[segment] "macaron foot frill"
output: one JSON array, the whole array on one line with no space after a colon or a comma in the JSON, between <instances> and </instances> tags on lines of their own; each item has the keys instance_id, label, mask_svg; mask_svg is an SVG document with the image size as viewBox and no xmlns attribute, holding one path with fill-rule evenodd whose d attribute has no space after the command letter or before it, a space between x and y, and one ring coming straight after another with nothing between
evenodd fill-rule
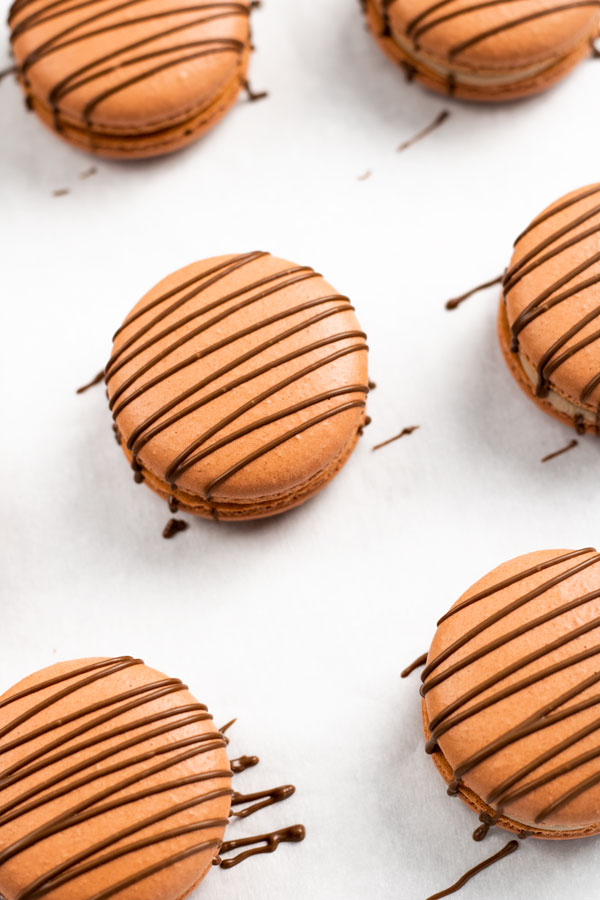
<instances>
[{"instance_id":1,"label":"macaron foot frill","mask_svg":"<svg viewBox=\"0 0 600 900\"><path fill-rule=\"evenodd\" d=\"M50 129L76 147L103 156L124 159L150 157L172 152L198 139L229 111L242 88L248 88L247 72L251 48L250 14L254 5L248 0L225 0L221 2L184 0L175 7L166 0L136 0L135 4L110 5L104 0L90 9L88 4L72 4L65 0L48 5L45 0L14 0L9 17L11 40L17 75L25 94L26 103Z\"/></svg>"},{"instance_id":2,"label":"macaron foot frill","mask_svg":"<svg viewBox=\"0 0 600 900\"><path fill-rule=\"evenodd\" d=\"M369 26L380 46L402 69L409 80L417 80L432 90L461 99L485 101L503 101L519 98L545 90L562 78L581 61L593 52L593 41L600 31L600 5L594 0L589 2L550 0L541 6L534 0L500 0L494 3L474 4L468 0L433 2L425 8L418 0L362 0Z\"/></svg>"},{"instance_id":3,"label":"macaron foot frill","mask_svg":"<svg viewBox=\"0 0 600 900\"><path fill-rule=\"evenodd\" d=\"M600 553L590 547L579 550L542 551L514 559L496 569L469 589L439 621L422 676L422 710L426 747L452 796L458 796L477 813L481 824L473 834L480 841L493 826L513 832L520 838L573 839L600 833L600 706L598 660L600 653Z\"/></svg>"}]
</instances>

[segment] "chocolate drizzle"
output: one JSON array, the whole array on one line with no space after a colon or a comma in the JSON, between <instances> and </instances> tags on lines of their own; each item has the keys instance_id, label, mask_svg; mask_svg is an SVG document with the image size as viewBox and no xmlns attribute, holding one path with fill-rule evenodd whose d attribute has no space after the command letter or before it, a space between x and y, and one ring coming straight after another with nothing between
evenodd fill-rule
<instances>
[{"instance_id":1,"label":"chocolate drizzle","mask_svg":"<svg viewBox=\"0 0 600 900\"><path fill-rule=\"evenodd\" d=\"M76 392L77 394L81 394L85 392L94 386L100 383L104 380L105 376L104 370L102 370L90 381L77 389Z\"/></svg>"},{"instance_id":2,"label":"chocolate drizzle","mask_svg":"<svg viewBox=\"0 0 600 900\"><path fill-rule=\"evenodd\" d=\"M479 873L509 855L519 848L518 841L510 840L502 850L485 860L471 869L460 878L455 884L448 888L429 897L428 900L440 900L445 897L457 892L469 881Z\"/></svg>"},{"instance_id":3,"label":"chocolate drizzle","mask_svg":"<svg viewBox=\"0 0 600 900\"><path fill-rule=\"evenodd\" d=\"M105 46L102 42L104 34L112 33L114 49L107 53L89 57L84 64L73 69L54 85L43 100L50 108L55 128L61 131L61 102L70 94L93 83L97 83L97 91L86 103L82 114L83 124L89 133L94 126L94 114L105 100L165 71L217 55L227 54L237 59L240 70L247 43L225 36L191 40L185 34L206 26L208 31L215 22L233 18L249 18L251 5L244 2L185 2L172 6L166 3L163 11L147 14L142 9L136 14L143 0L125 0L93 13L97 0L89 0L74 6L70 0L55 0L41 5L33 0L14 0L8 19L12 29L11 40L13 44L22 35L49 21L56 21L56 29L52 36L42 41L19 63L18 74L30 97L31 87L28 74L33 65L51 56L64 54L65 61L75 45L94 46L94 39L98 38L97 46ZM161 20L181 17L181 24L161 29ZM148 33L140 39L139 25L144 25ZM114 72L118 70L123 76L115 85ZM73 11L80 11L79 17L73 23ZM35 12L26 12L35 2Z\"/></svg>"},{"instance_id":4,"label":"chocolate drizzle","mask_svg":"<svg viewBox=\"0 0 600 900\"><path fill-rule=\"evenodd\" d=\"M475 13L498 6L505 7L507 14L513 4L517 4L519 0L484 0L480 2L465 4L461 8L442 13L454 0L437 0L415 17L406 27L406 36L412 40L415 50L419 50L422 37L428 32L458 18L468 17ZM600 0L572 0L572 1L536 11L526 15L519 15L509 20L505 15L497 26L476 31L468 38L452 45L448 48L447 57L450 62L476 45L500 34L548 17L575 9L587 8L591 10L600 8ZM472 21L478 21L476 15ZM388 17L388 34L389 32L389 15Z\"/></svg>"},{"instance_id":5,"label":"chocolate drizzle","mask_svg":"<svg viewBox=\"0 0 600 900\"><path fill-rule=\"evenodd\" d=\"M123 716L160 698L187 690L180 680L167 678L103 697L39 727L31 726L37 714L48 711L67 696L77 697L83 689L127 668L143 665L141 660L130 657L119 657L83 665L0 700L0 709L7 710L15 702L30 698L28 707L0 729L0 756L36 741L34 749L0 771L0 827L61 798L75 797L78 790L99 781L98 790L53 814L45 823L10 843L4 843L0 852L0 866L55 835L79 828L84 823L118 809L128 809L124 827L64 860L55 862L50 869L21 890L17 900L37 900L82 876L149 847L156 847L156 863L142 867L116 883L109 883L89 900L107 900L182 860L219 847L219 839L202 839L202 831L225 828L228 819L201 819L201 807L212 800L232 795L230 769L214 769L169 780L165 773L187 760L225 747L225 738L215 730L190 735L190 725L212 720L204 704L186 702L118 723ZM172 800L168 807L148 816L136 811L136 802L161 794L171 794ZM199 840L185 850L169 855L168 842L197 832ZM46 779L27 788L28 777L47 770ZM177 813L198 809L199 820L192 823L187 815L177 821ZM197 784L199 790L191 797L178 789ZM203 792L201 784L217 780L218 784ZM147 829L163 823L161 830L148 836ZM18 795L8 788L23 784ZM111 781L110 776L123 774L119 781Z\"/></svg>"},{"instance_id":6,"label":"chocolate drizzle","mask_svg":"<svg viewBox=\"0 0 600 900\"><path fill-rule=\"evenodd\" d=\"M398 153L402 152L409 148L426 137L438 128L449 118L450 114L449 110L442 110L431 123L417 132L414 136L400 144L397 148Z\"/></svg>"},{"instance_id":7,"label":"chocolate drizzle","mask_svg":"<svg viewBox=\"0 0 600 900\"><path fill-rule=\"evenodd\" d=\"M267 298L279 294L292 286L321 277L309 267L295 266L280 270L220 296L197 310L185 314L185 307L199 295L231 274L268 254L253 252L229 258L163 294L129 317L114 337L128 329L129 335L113 353L105 369L108 386L119 371L161 341L175 335L168 345L145 360L117 387L111 390L110 407L115 421L130 404L167 379L239 340L299 314L303 314L301 322L284 328L277 335L257 344L225 365L219 367L151 412L130 434L127 443L135 472L141 472L140 453L149 442L191 414L262 375L276 370L315 351L331 348L326 354L263 390L203 431L168 463L164 478L173 493L182 475L207 457L253 433L331 400L339 398L338 403L265 442L211 479L204 487L203 496L210 503L216 489L239 471L284 443L323 422L346 411L365 408L366 384L349 384L316 394L219 436L245 414L291 385L348 355L367 350L364 331L344 330L306 344L210 390L211 386L263 352L325 320L353 309L348 298L337 294L318 296L290 308L286 307L258 321L202 347L155 374L152 370L206 331ZM153 315L143 325L134 327L136 322L151 311ZM192 326L182 337L180 330L183 326Z\"/></svg>"},{"instance_id":8,"label":"chocolate drizzle","mask_svg":"<svg viewBox=\"0 0 600 900\"><path fill-rule=\"evenodd\" d=\"M230 763L233 774L240 774L247 770L245 769L251 768L259 764L259 758L256 756L242 756L229 762Z\"/></svg>"},{"instance_id":9,"label":"chocolate drizzle","mask_svg":"<svg viewBox=\"0 0 600 900\"><path fill-rule=\"evenodd\" d=\"M428 753L439 752L439 739L450 730L510 697L544 681L543 704L536 711L463 760L454 768L449 793L458 793L465 776L482 763L521 740L600 705L600 694L590 694L591 688L600 683L600 671L577 680L577 665L600 656L600 644L582 642L576 653L565 657L560 650L600 628L600 616L594 616L600 597L600 589L572 596L568 582L576 575L599 565L600 555L591 547L555 557L504 580L454 606L440 623L469 607L541 572L548 572L541 583L477 623L429 661L422 674L421 694L425 696L437 686L520 638L528 636L537 628L577 609L579 625L563 631L558 637L544 644L528 643L526 654L497 669L493 674L463 691L428 723L430 737L425 747ZM491 788L484 800L500 815L505 806L595 759L600 759L600 747L573 756L550 769L547 765L588 736L600 732L600 718L595 718L580 726L574 725L567 737L557 741ZM562 591L564 602L554 603L544 612L469 651L469 644L497 626L517 610L523 609L553 588ZM600 782L600 773L595 773L564 792L557 786L553 801L537 812L534 822L542 825L549 816ZM549 680L553 675L572 669L570 686L560 694L552 692ZM532 664L546 659L548 664L522 675ZM595 580L591 576L587 583L592 586ZM559 565L562 570L557 574L553 571Z\"/></svg>"},{"instance_id":10,"label":"chocolate drizzle","mask_svg":"<svg viewBox=\"0 0 600 900\"><path fill-rule=\"evenodd\" d=\"M246 794L234 792L231 802L232 806L231 815L240 818L245 818L264 808L285 800L292 796L295 792L295 787L292 785L285 785L264 791ZM245 803L252 804L241 810L233 810L234 807Z\"/></svg>"},{"instance_id":11,"label":"chocolate drizzle","mask_svg":"<svg viewBox=\"0 0 600 900\"><path fill-rule=\"evenodd\" d=\"M163 538L167 539L171 539L179 533L185 530L189 527L188 523L183 520L171 518L166 525L162 534Z\"/></svg>"},{"instance_id":12,"label":"chocolate drizzle","mask_svg":"<svg viewBox=\"0 0 600 900\"><path fill-rule=\"evenodd\" d=\"M420 426L410 426L402 429L400 433L372 447L372 451L376 451L402 438L411 434L420 428Z\"/></svg>"},{"instance_id":13,"label":"chocolate drizzle","mask_svg":"<svg viewBox=\"0 0 600 900\"><path fill-rule=\"evenodd\" d=\"M464 302L477 293L495 285L502 283L504 278L504 272L503 275L489 281L483 283L475 287L461 295L446 301L445 306L446 310L454 310Z\"/></svg>"},{"instance_id":14,"label":"chocolate drizzle","mask_svg":"<svg viewBox=\"0 0 600 900\"><path fill-rule=\"evenodd\" d=\"M253 856L275 852L281 843L290 842L302 842L307 834L303 825L295 825L280 830L255 836L224 842L219 849L219 854L212 863L224 869L231 868ZM232 858L222 860L222 855L243 847L252 847Z\"/></svg>"},{"instance_id":15,"label":"chocolate drizzle","mask_svg":"<svg viewBox=\"0 0 600 900\"><path fill-rule=\"evenodd\" d=\"M518 238L515 245L542 225L579 202L592 198L592 205L577 215L570 221L541 240L505 273L503 286L505 299L523 278L544 264L552 262L581 242L600 235L600 203L593 202L600 192L600 185L594 185L579 192L573 197L557 205L536 219ZM520 350L520 335L528 325L560 304L578 297L588 291L599 292L600 272L586 276L587 271L600 265L600 252L588 254L584 261L569 269L528 303L511 325L511 351L515 353ZM553 343L542 356L537 365L537 381L535 387L538 396L545 397L552 388L551 379L556 370L574 356L600 340L600 328L587 333L585 337L576 340L583 330L600 319L600 302L582 316ZM592 395L600 383L600 368L583 386L578 399L581 404L589 403ZM600 435L600 399L596 405L596 431ZM553 280L558 268L556 263L550 271ZM580 413L580 420L585 432L585 418Z\"/></svg>"},{"instance_id":16,"label":"chocolate drizzle","mask_svg":"<svg viewBox=\"0 0 600 900\"><path fill-rule=\"evenodd\" d=\"M579 445L577 439L572 439L566 446L543 457L541 460L542 463L545 463L564 454Z\"/></svg>"}]
</instances>

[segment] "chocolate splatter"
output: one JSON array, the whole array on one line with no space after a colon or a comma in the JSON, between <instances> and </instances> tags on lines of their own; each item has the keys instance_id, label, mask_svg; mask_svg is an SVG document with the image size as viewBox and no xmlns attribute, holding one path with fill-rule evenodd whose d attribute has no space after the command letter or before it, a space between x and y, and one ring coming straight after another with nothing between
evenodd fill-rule
<instances>
[{"instance_id":1,"label":"chocolate splatter","mask_svg":"<svg viewBox=\"0 0 600 900\"><path fill-rule=\"evenodd\" d=\"M369 391L372 391L376 389L377 388L377 384L373 381L369 380L368 383Z\"/></svg>"},{"instance_id":2,"label":"chocolate splatter","mask_svg":"<svg viewBox=\"0 0 600 900\"><path fill-rule=\"evenodd\" d=\"M171 539L178 533L186 530L189 526L187 522L173 518L169 520L162 533L163 538L167 539Z\"/></svg>"},{"instance_id":3,"label":"chocolate splatter","mask_svg":"<svg viewBox=\"0 0 600 900\"><path fill-rule=\"evenodd\" d=\"M495 285L502 283L504 276L504 272L502 275L494 279L481 284L459 296L451 299L445 303L445 308L448 310L454 310L465 301L475 294Z\"/></svg>"},{"instance_id":4,"label":"chocolate splatter","mask_svg":"<svg viewBox=\"0 0 600 900\"><path fill-rule=\"evenodd\" d=\"M490 857L471 869L466 873L454 884L450 887L429 897L428 900L438 900L449 895L457 892L470 880L480 872L506 857L518 849L519 845L517 840L510 840L502 850Z\"/></svg>"},{"instance_id":5,"label":"chocolate splatter","mask_svg":"<svg viewBox=\"0 0 600 900\"><path fill-rule=\"evenodd\" d=\"M405 436L409 435L420 428L417 424L417 426L404 427L400 433L376 445L372 449L373 452L384 447L400 439Z\"/></svg>"},{"instance_id":6,"label":"chocolate splatter","mask_svg":"<svg viewBox=\"0 0 600 900\"><path fill-rule=\"evenodd\" d=\"M280 843L291 842L302 842L307 834L303 825L295 825L284 829L261 835L225 842L220 846L219 855L213 861L213 865L226 869L232 868L247 859L253 856L276 851ZM220 855L242 847L251 847L256 844L263 844L241 853L234 857L223 860Z\"/></svg>"},{"instance_id":7,"label":"chocolate splatter","mask_svg":"<svg viewBox=\"0 0 600 900\"><path fill-rule=\"evenodd\" d=\"M97 174L98 170L96 166L92 166L80 173L79 177L83 180L87 179Z\"/></svg>"},{"instance_id":8,"label":"chocolate splatter","mask_svg":"<svg viewBox=\"0 0 600 900\"><path fill-rule=\"evenodd\" d=\"M404 152L415 144L423 139L433 132L438 128L449 118L450 114L449 110L442 110L431 123L419 131L412 137L400 144L397 148L398 153Z\"/></svg>"},{"instance_id":9,"label":"chocolate splatter","mask_svg":"<svg viewBox=\"0 0 600 900\"><path fill-rule=\"evenodd\" d=\"M401 672L401 678L405 678L409 676L412 672L421 667L425 665L427 661L428 654L427 652L418 657L417 659Z\"/></svg>"},{"instance_id":10,"label":"chocolate splatter","mask_svg":"<svg viewBox=\"0 0 600 900\"><path fill-rule=\"evenodd\" d=\"M269 95L267 91L254 92L252 89L248 80L245 80L243 86L246 92L247 96L249 102L254 102L259 101L268 97Z\"/></svg>"},{"instance_id":11,"label":"chocolate splatter","mask_svg":"<svg viewBox=\"0 0 600 900\"><path fill-rule=\"evenodd\" d=\"M356 180L360 182L368 180L372 175L372 170L369 169L359 176L357 176Z\"/></svg>"},{"instance_id":12,"label":"chocolate splatter","mask_svg":"<svg viewBox=\"0 0 600 900\"><path fill-rule=\"evenodd\" d=\"M94 386L102 382L105 376L104 370L102 370L90 381L77 389L76 392L77 394L81 394L85 392Z\"/></svg>"},{"instance_id":13,"label":"chocolate splatter","mask_svg":"<svg viewBox=\"0 0 600 900\"><path fill-rule=\"evenodd\" d=\"M565 447L547 455L541 459L541 462L544 463L553 459L561 455L578 446L578 442L576 439L572 439Z\"/></svg>"},{"instance_id":14,"label":"chocolate splatter","mask_svg":"<svg viewBox=\"0 0 600 900\"><path fill-rule=\"evenodd\" d=\"M255 756L244 756L231 760L230 764L233 774L238 774L243 773L246 769L254 767L260 763L259 757Z\"/></svg>"},{"instance_id":15,"label":"chocolate splatter","mask_svg":"<svg viewBox=\"0 0 600 900\"><path fill-rule=\"evenodd\" d=\"M60 197L68 195L70 193L70 189L68 188L61 188L53 190L52 195L54 197Z\"/></svg>"}]
</instances>

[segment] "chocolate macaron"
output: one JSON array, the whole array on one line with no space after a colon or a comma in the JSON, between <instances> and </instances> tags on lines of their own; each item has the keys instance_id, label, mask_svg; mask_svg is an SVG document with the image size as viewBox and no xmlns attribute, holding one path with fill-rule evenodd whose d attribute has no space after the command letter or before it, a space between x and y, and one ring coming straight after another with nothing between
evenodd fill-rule
<instances>
[{"instance_id":1,"label":"chocolate macaron","mask_svg":"<svg viewBox=\"0 0 600 900\"><path fill-rule=\"evenodd\" d=\"M139 301L115 335L112 354L104 373L115 432L138 482L143 482L168 501L171 508L221 520L240 520L269 516L297 506L324 488L351 455L365 423L365 406L368 389L367 345L348 298L337 293L317 272L259 251L199 261L168 276Z\"/></svg>"},{"instance_id":2,"label":"chocolate macaron","mask_svg":"<svg viewBox=\"0 0 600 900\"><path fill-rule=\"evenodd\" d=\"M242 795L232 789L233 776L259 761L255 756L229 762L225 732L216 728L206 706L196 701L183 683L145 666L140 659L121 657L112 659L96 658L56 664L27 678L0 697L0 893L8 900L37 900L48 895L55 900L93 900L154 898L158 900L183 900L216 864L226 869L256 853L273 851L280 842L303 840L302 826L227 842L222 841L231 815L247 816L292 794L294 789L289 784L260 794ZM239 847L247 848L235 857L222 858Z\"/></svg>"},{"instance_id":3,"label":"chocolate macaron","mask_svg":"<svg viewBox=\"0 0 600 900\"><path fill-rule=\"evenodd\" d=\"M524 836L552 839L580 838L600 831L600 554L591 548L576 551L560 550L531 553L505 563L474 584L439 621L422 676L422 709L427 750L448 786L448 793L459 797L480 815L481 825L472 836L479 841L493 825Z\"/></svg>"},{"instance_id":4,"label":"chocolate macaron","mask_svg":"<svg viewBox=\"0 0 600 900\"><path fill-rule=\"evenodd\" d=\"M576 428L578 432L600 433L600 183L571 193L548 207L517 239L512 259L504 278L498 321L500 345L510 370L521 387L545 411Z\"/></svg>"},{"instance_id":5,"label":"chocolate macaron","mask_svg":"<svg viewBox=\"0 0 600 900\"><path fill-rule=\"evenodd\" d=\"M370 28L386 53L403 67L408 77L417 79L430 89L464 99L488 101L514 99L538 92L550 87L592 51L593 42L600 32L600 9L596 0L543 0L490 0L481 4L463 0L444 0L424 3L420 0L362 0Z\"/></svg>"},{"instance_id":6,"label":"chocolate macaron","mask_svg":"<svg viewBox=\"0 0 600 900\"><path fill-rule=\"evenodd\" d=\"M49 127L76 147L114 158L148 157L167 153L189 144L213 126L230 108L245 82L251 45L249 21L252 1L216 2L209 0L183 0L175 5L165 0L99 0L74 4L66 0L14 0L9 17L12 46L18 78L26 94L27 103Z\"/></svg>"}]
</instances>

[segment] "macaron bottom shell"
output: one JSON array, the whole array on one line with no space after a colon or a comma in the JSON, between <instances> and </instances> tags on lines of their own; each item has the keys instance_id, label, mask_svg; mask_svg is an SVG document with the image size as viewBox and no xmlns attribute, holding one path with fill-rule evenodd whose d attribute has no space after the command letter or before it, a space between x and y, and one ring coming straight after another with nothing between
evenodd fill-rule
<instances>
[{"instance_id":1,"label":"macaron bottom shell","mask_svg":"<svg viewBox=\"0 0 600 900\"><path fill-rule=\"evenodd\" d=\"M500 72L475 72L471 69L462 69L458 66L448 66L447 62L428 58L426 54L415 50L413 46L401 46L395 36L385 33L384 22L375 0L364 0L367 22L377 42L387 56L404 69L408 80L416 80L434 92L464 100L486 102L502 102L519 99L545 91L563 78L582 61L591 55L593 42L600 34L600 27L597 23L591 33L566 56L552 59L533 71L519 70L506 72L503 78Z\"/></svg>"},{"instance_id":2,"label":"macaron bottom shell","mask_svg":"<svg viewBox=\"0 0 600 900\"><path fill-rule=\"evenodd\" d=\"M199 139L222 119L235 103L239 93L245 84L250 55L249 45L241 55L239 67L210 104L198 109L189 110L185 116L144 129L116 132L93 122L89 126L65 117L59 110L53 111L49 104L35 95L22 83L28 105L51 131L75 147L101 157L116 159L142 159L165 155L183 148Z\"/></svg>"},{"instance_id":3,"label":"macaron bottom shell","mask_svg":"<svg viewBox=\"0 0 600 900\"><path fill-rule=\"evenodd\" d=\"M551 388L545 397L537 396L534 378L535 368L529 364L520 353L511 352L511 335L503 296L500 301L498 313L498 334L500 346L505 360L509 370L520 387L535 402L538 407L560 421L569 425L580 433L587 432L593 434L598 434L600 425L598 412L588 406L581 406ZM532 376L528 375L526 367L531 369Z\"/></svg>"},{"instance_id":4,"label":"macaron bottom shell","mask_svg":"<svg viewBox=\"0 0 600 900\"><path fill-rule=\"evenodd\" d=\"M496 810L488 804L464 783L460 783L456 792L457 796L478 815L493 821L494 826L513 833L522 838L527 837L548 840L556 840L577 839L596 835L600 833L600 823L571 829L553 829L543 828L535 824L518 821ZM455 780L451 766L438 746L431 756L436 767L446 784L450 785ZM432 737L429 727L429 716L425 699L422 699L422 714L424 734L426 742Z\"/></svg>"},{"instance_id":5,"label":"macaron bottom shell","mask_svg":"<svg viewBox=\"0 0 600 900\"><path fill-rule=\"evenodd\" d=\"M173 488L155 474L142 465L135 470L141 475L142 482L164 499L169 501L179 511L189 513L207 519L222 521L246 521L270 517L290 510L302 504L320 492L340 471L352 454L361 435L367 414L362 410L359 425L339 454L329 465L292 490L284 493L236 502L221 500L217 497L208 498ZM131 465L133 456L122 442L123 451Z\"/></svg>"}]
</instances>

